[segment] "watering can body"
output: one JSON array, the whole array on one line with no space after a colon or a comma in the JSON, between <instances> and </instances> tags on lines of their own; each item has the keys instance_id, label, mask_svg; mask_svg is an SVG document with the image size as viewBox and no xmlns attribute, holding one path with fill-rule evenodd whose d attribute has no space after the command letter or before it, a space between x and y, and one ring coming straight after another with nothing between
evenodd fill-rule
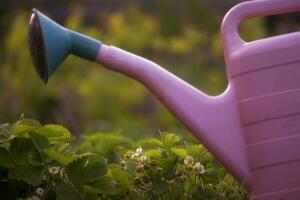
<instances>
[{"instance_id":1,"label":"watering can body","mask_svg":"<svg viewBox=\"0 0 300 200\"><path fill-rule=\"evenodd\" d=\"M300 1L286 0L288 1L274 0L257 0L243 3L235 7L228 13L223 22L222 31L228 75L230 84L234 87L239 114L251 178L251 181L249 185L252 199L300 199L300 82L300 32L292 33L264 39L247 43L241 40L237 33L238 24L243 20L247 18L296 11L300 11Z\"/></svg>"},{"instance_id":2,"label":"watering can body","mask_svg":"<svg viewBox=\"0 0 300 200\"><path fill-rule=\"evenodd\" d=\"M239 4L229 11L225 17L222 26L222 37L229 84L225 92L215 97L208 96L151 61L113 46L106 45L60 26L36 10L30 32L41 32L30 40L33 58L36 66L42 79L46 82L48 78L69 53L97 62L110 69L126 75L139 81L153 93L215 156L237 179L246 185L250 193L250 198L256 200L281 199L300 199L300 57L300 32L292 33L251 42L244 42L238 35L238 24L247 18L298 11L300 10L300 0L253 0ZM42 62L36 56L40 51L45 52ZM58 40L50 40L55 36L62 38L58 35L64 35L64 41ZM57 48L62 48L66 51L57 55ZM41 44L36 43L41 40Z\"/></svg>"},{"instance_id":3,"label":"watering can body","mask_svg":"<svg viewBox=\"0 0 300 200\"><path fill-rule=\"evenodd\" d=\"M228 59L230 83L235 90L236 102L240 116L240 120L251 177L250 187L253 196L258 196L258 199L277 199L277 197L283 197L287 198L287 193L291 199L299 199L300 197L300 98L300 32L297 33L266 39L249 44L232 53ZM264 193L271 193L267 195Z\"/></svg>"}]
</instances>

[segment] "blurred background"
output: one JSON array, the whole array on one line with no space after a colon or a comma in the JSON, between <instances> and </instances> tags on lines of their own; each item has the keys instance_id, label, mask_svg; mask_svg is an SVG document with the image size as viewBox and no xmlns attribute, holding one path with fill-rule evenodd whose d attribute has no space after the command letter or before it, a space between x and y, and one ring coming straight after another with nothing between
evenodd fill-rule
<instances>
[{"instance_id":1,"label":"blurred background","mask_svg":"<svg viewBox=\"0 0 300 200\"><path fill-rule=\"evenodd\" d=\"M44 123L58 123L67 127L75 134L82 134L95 131L124 133L133 138L157 135L159 130L185 134L187 132L181 124L142 85L122 75L108 70L99 65L85 61L70 55L60 68L51 78L47 85L44 85L35 72L28 50L27 31L31 8L36 7L60 24L98 39L105 43L117 46L145 57L158 63L170 71L198 88L211 95L216 95L220 93L226 88L227 82L220 31L221 22L227 11L242 0L103 0L8 0L1 0L0 7L0 122L14 121L23 113L28 117L37 119ZM242 23L240 27L240 33L243 39L250 41L280 34L299 30L300 22L300 14L286 14L283 15L252 19Z\"/></svg>"}]
</instances>

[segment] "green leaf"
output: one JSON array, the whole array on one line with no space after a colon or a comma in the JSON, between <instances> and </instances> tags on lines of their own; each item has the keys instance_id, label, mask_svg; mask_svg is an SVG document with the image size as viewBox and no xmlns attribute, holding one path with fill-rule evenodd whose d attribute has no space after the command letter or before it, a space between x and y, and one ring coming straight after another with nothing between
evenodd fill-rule
<instances>
[{"instance_id":1,"label":"green leaf","mask_svg":"<svg viewBox=\"0 0 300 200\"><path fill-rule=\"evenodd\" d=\"M41 124L36 120L31 119L27 118L24 118L18 121L14 124L12 125L14 126L21 125L19 124L27 125L33 127L41 127Z\"/></svg>"},{"instance_id":2,"label":"green leaf","mask_svg":"<svg viewBox=\"0 0 300 200\"><path fill-rule=\"evenodd\" d=\"M184 190L185 192L190 194L191 196L194 192L195 193L200 189L196 184L191 182L191 180L187 180L184 184Z\"/></svg>"},{"instance_id":3,"label":"green leaf","mask_svg":"<svg viewBox=\"0 0 300 200\"><path fill-rule=\"evenodd\" d=\"M60 153L49 149L44 149L43 151L46 155L62 164L62 165L66 166L73 161L76 160L76 157L70 157L72 156L67 157Z\"/></svg>"},{"instance_id":4,"label":"green leaf","mask_svg":"<svg viewBox=\"0 0 300 200\"><path fill-rule=\"evenodd\" d=\"M29 135L32 142L34 145L35 149L36 150L29 153L29 162L34 166L39 166L43 165L47 158L47 154L42 150L46 149L50 149L50 145L46 137L42 135L32 132L30 132Z\"/></svg>"},{"instance_id":5,"label":"green leaf","mask_svg":"<svg viewBox=\"0 0 300 200\"><path fill-rule=\"evenodd\" d=\"M58 152L62 152L66 150L70 147L70 144L68 143L64 143L66 144L63 144L57 148L57 150Z\"/></svg>"},{"instance_id":6,"label":"green leaf","mask_svg":"<svg viewBox=\"0 0 300 200\"><path fill-rule=\"evenodd\" d=\"M65 128L61 126L57 125L45 125L45 126L35 129L34 132L40 134L44 136L50 141L54 141L69 140L71 136L70 132Z\"/></svg>"},{"instance_id":7,"label":"green leaf","mask_svg":"<svg viewBox=\"0 0 300 200\"><path fill-rule=\"evenodd\" d=\"M118 189L122 192L128 191L133 184L133 181L127 172L125 171L119 166L115 164L111 164L109 167L109 171L113 178L115 180L120 184Z\"/></svg>"},{"instance_id":8,"label":"green leaf","mask_svg":"<svg viewBox=\"0 0 300 200\"><path fill-rule=\"evenodd\" d=\"M29 164L29 159L28 161L29 153L35 150L34 148L34 144L32 142L29 138L19 137L17 137L12 140L9 150L10 154L14 161L16 163L19 165L24 165Z\"/></svg>"},{"instance_id":9,"label":"green leaf","mask_svg":"<svg viewBox=\"0 0 300 200\"><path fill-rule=\"evenodd\" d=\"M187 155L187 150L183 148L174 148L174 147L169 150L181 158L185 158Z\"/></svg>"},{"instance_id":10,"label":"green leaf","mask_svg":"<svg viewBox=\"0 0 300 200\"><path fill-rule=\"evenodd\" d=\"M0 137L0 144L4 144L7 143L13 139L14 139L14 137L12 134L11 136L6 138L2 137Z\"/></svg>"},{"instance_id":11,"label":"green leaf","mask_svg":"<svg viewBox=\"0 0 300 200\"><path fill-rule=\"evenodd\" d=\"M163 166L162 172L164 177L167 178L172 178L174 173L174 167L176 164L178 160L178 157L174 155L171 155L167 157L163 159L162 159L159 161L161 166Z\"/></svg>"},{"instance_id":12,"label":"green leaf","mask_svg":"<svg viewBox=\"0 0 300 200\"><path fill-rule=\"evenodd\" d=\"M6 135L8 136L4 135L0 135L0 144L2 144L7 143L13 139L14 139L14 135Z\"/></svg>"},{"instance_id":13,"label":"green leaf","mask_svg":"<svg viewBox=\"0 0 300 200\"><path fill-rule=\"evenodd\" d=\"M170 148L177 144L180 140L180 138L174 134L173 133L163 132L161 134L160 132L162 140L164 144L167 148Z\"/></svg>"},{"instance_id":14,"label":"green leaf","mask_svg":"<svg viewBox=\"0 0 300 200\"><path fill-rule=\"evenodd\" d=\"M95 180L106 173L107 169L106 161L103 157L96 155L92 154L78 159L74 161L67 166L66 171L70 180L75 184L78 185L82 185L84 184Z\"/></svg>"},{"instance_id":15,"label":"green leaf","mask_svg":"<svg viewBox=\"0 0 300 200\"><path fill-rule=\"evenodd\" d=\"M93 187L89 185L83 185L82 187L84 192L86 193L95 194L100 194L104 193L105 190L103 190L99 188Z\"/></svg>"},{"instance_id":16,"label":"green leaf","mask_svg":"<svg viewBox=\"0 0 300 200\"><path fill-rule=\"evenodd\" d=\"M202 161L204 165L205 164L212 162L214 159L214 158L211 153L207 152L203 157Z\"/></svg>"},{"instance_id":17,"label":"green leaf","mask_svg":"<svg viewBox=\"0 0 300 200\"><path fill-rule=\"evenodd\" d=\"M206 152L208 151L200 144L186 144L187 154L195 158L196 158L202 155Z\"/></svg>"},{"instance_id":18,"label":"green leaf","mask_svg":"<svg viewBox=\"0 0 300 200\"><path fill-rule=\"evenodd\" d=\"M0 144L6 143L7 142L13 139L14 137L15 136L11 135L10 131L9 128L10 130L10 125L7 123L5 124L0 125Z\"/></svg>"},{"instance_id":19,"label":"green leaf","mask_svg":"<svg viewBox=\"0 0 300 200\"><path fill-rule=\"evenodd\" d=\"M39 151L31 151L30 153L29 151L28 159L29 163L34 166L43 166L44 164L43 158L41 156L38 152Z\"/></svg>"},{"instance_id":20,"label":"green leaf","mask_svg":"<svg viewBox=\"0 0 300 200\"><path fill-rule=\"evenodd\" d=\"M37 128L26 125L21 124L17 126L12 128L11 132L12 134L20 136L30 132L35 129Z\"/></svg>"},{"instance_id":21,"label":"green leaf","mask_svg":"<svg viewBox=\"0 0 300 200\"><path fill-rule=\"evenodd\" d=\"M167 191L168 189L168 183L165 181L163 181L158 179L154 182L153 183L153 193L156 194L161 194Z\"/></svg>"},{"instance_id":22,"label":"green leaf","mask_svg":"<svg viewBox=\"0 0 300 200\"><path fill-rule=\"evenodd\" d=\"M22 135L26 133L28 133L39 127L41 127L41 125L38 121L30 119L27 119L25 118L18 121L12 125L11 133L15 135Z\"/></svg>"},{"instance_id":23,"label":"green leaf","mask_svg":"<svg viewBox=\"0 0 300 200\"><path fill-rule=\"evenodd\" d=\"M6 143L0 143L0 148L5 148L3 149L9 150L10 144L9 142L4 142Z\"/></svg>"},{"instance_id":24,"label":"green leaf","mask_svg":"<svg viewBox=\"0 0 300 200\"><path fill-rule=\"evenodd\" d=\"M83 198L80 194L78 190L76 190L73 186L67 185L63 183L60 183L56 188L56 192L57 200L82 200Z\"/></svg>"},{"instance_id":25,"label":"green leaf","mask_svg":"<svg viewBox=\"0 0 300 200\"><path fill-rule=\"evenodd\" d=\"M163 147L163 142L155 138L149 138L142 140L137 143L137 146L142 146L143 148L158 147Z\"/></svg>"},{"instance_id":26,"label":"green leaf","mask_svg":"<svg viewBox=\"0 0 300 200\"><path fill-rule=\"evenodd\" d=\"M0 148L0 166L8 168L10 168L14 167L14 164L12 159L10 155L9 154L8 150L4 148Z\"/></svg>"},{"instance_id":27,"label":"green leaf","mask_svg":"<svg viewBox=\"0 0 300 200\"><path fill-rule=\"evenodd\" d=\"M157 149L152 149L154 150L150 150L144 153L147 157L154 158L161 158L162 151Z\"/></svg>"},{"instance_id":28,"label":"green leaf","mask_svg":"<svg viewBox=\"0 0 300 200\"><path fill-rule=\"evenodd\" d=\"M105 175L106 176L102 176L95 181L96 182L91 183L88 185L84 185L83 188L85 192L95 194L114 194L116 193L116 189L113 183L113 181L112 177Z\"/></svg>"},{"instance_id":29,"label":"green leaf","mask_svg":"<svg viewBox=\"0 0 300 200\"><path fill-rule=\"evenodd\" d=\"M0 127L0 136L3 137L8 138L10 134L10 124L8 123L3 123L5 124L1 124Z\"/></svg>"},{"instance_id":30,"label":"green leaf","mask_svg":"<svg viewBox=\"0 0 300 200\"><path fill-rule=\"evenodd\" d=\"M103 155L105 156L114 151L115 148L126 143L124 137L118 134L112 133L96 133L86 137L85 140L92 145L93 152L95 152L101 155Z\"/></svg>"},{"instance_id":31,"label":"green leaf","mask_svg":"<svg viewBox=\"0 0 300 200\"><path fill-rule=\"evenodd\" d=\"M37 150L41 155L41 156L43 155L43 151L41 150L46 149L50 149L50 144L45 136L39 134L33 133L29 133L30 137L30 138L32 141L34 145Z\"/></svg>"},{"instance_id":32,"label":"green leaf","mask_svg":"<svg viewBox=\"0 0 300 200\"><path fill-rule=\"evenodd\" d=\"M42 168L33 167L29 166L22 166L24 167L15 168L10 170L8 175L10 179L13 179L25 181L27 183L33 186L37 186L41 183L42 179Z\"/></svg>"},{"instance_id":33,"label":"green leaf","mask_svg":"<svg viewBox=\"0 0 300 200\"><path fill-rule=\"evenodd\" d=\"M126 162L125 167L126 171L130 174L129 175L133 177L134 175L135 177L136 172L136 168L138 164L137 162L133 161L129 161L131 160L127 161Z\"/></svg>"}]
</instances>

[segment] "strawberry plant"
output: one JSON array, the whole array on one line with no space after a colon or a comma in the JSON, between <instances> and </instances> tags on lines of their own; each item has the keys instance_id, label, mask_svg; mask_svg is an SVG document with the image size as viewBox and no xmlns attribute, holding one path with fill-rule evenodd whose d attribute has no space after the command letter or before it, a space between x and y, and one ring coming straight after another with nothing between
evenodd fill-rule
<instances>
[{"instance_id":1,"label":"strawberry plant","mask_svg":"<svg viewBox=\"0 0 300 200\"><path fill-rule=\"evenodd\" d=\"M21 117L17 122L10 124L2 124L0 128L0 199L30 199L34 200L45 199L71 200L118 199L246 199L247 195L242 185L235 181L201 144L183 142L176 134L162 132L160 138L149 138L138 141L134 141L115 133L97 133L86 135L79 140L72 136L68 130L58 125L42 125L37 121Z\"/></svg>"}]
</instances>

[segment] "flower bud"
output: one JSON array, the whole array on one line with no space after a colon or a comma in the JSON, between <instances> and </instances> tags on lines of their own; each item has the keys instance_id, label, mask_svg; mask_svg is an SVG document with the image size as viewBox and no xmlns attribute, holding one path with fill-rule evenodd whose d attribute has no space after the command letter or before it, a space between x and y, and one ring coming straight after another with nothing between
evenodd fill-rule
<instances>
[{"instance_id":1,"label":"flower bud","mask_svg":"<svg viewBox=\"0 0 300 200\"><path fill-rule=\"evenodd\" d=\"M39 186L36 190L36 194L39 196L42 196L44 192L45 191L41 188Z\"/></svg>"},{"instance_id":2,"label":"flower bud","mask_svg":"<svg viewBox=\"0 0 300 200\"><path fill-rule=\"evenodd\" d=\"M49 168L48 169L49 173L54 175L58 173L60 169L59 167L51 167Z\"/></svg>"},{"instance_id":3,"label":"flower bud","mask_svg":"<svg viewBox=\"0 0 300 200\"><path fill-rule=\"evenodd\" d=\"M144 172L144 166L145 165L141 164L137 166L136 169L137 172L140 173Z\"/></svg>"}]
</instances>

